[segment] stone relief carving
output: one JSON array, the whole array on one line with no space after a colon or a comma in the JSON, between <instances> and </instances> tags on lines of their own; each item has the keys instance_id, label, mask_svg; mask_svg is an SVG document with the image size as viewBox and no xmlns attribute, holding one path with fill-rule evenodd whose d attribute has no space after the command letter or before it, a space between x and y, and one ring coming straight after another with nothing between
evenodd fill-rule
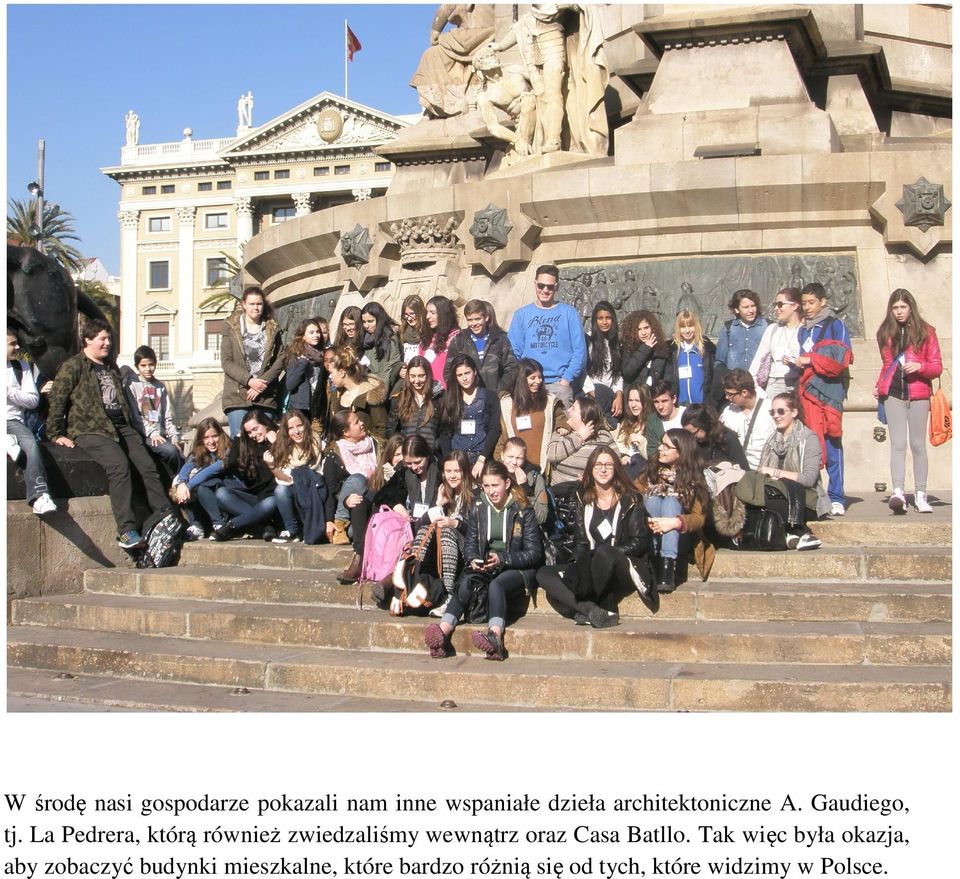
<instances>
[{"instance_id":1,"label":"stone relief carving","mask_svg":"<svg viewBox=\"0 0 960 879\"><path fill-rule=\"evenodd\" d=\"M296 216L305 216L311 212L313 204L313 195L308 192L296 192L291 195L294 202Z\"/></svg>"},{"instance_id":2,"label":"stone relief carving","mask_svg":"<svg viewBox=\"0 0 960 879\"><path fill-rule=\"evenodd\" d=\"M351 191L355 201L357 202L369 200L372 194L372 188L356 188Z\"/></svg>"},{"instance_id":3,"label":"stone relief carving","mask_svg":"<svg viewBox=\"0 0 960 879\"><path fill-rule=\"evenodd\" d=\"M333 144L353 144L385 141L395 136L395 131L386 125L354 114L344 114L337 137L333 140L328 140L330 132L322 131L321 127L330 117L325 115L330 108L325 109L256 145L257 151L269 151L300 147L324 147Z\"/></svg>"},{"instance_id":4,"label":"stone relief carving","mask_svg":"<svg viewBox=\"0 0 960 879\"><path fill-rule=\"evenodd\" d=\"M180 226L193 226L195 219L197 208L193 206L185 206L176 209Z\"/></svg>"},{"instance_id":5,"label":"stone relief carving","mask_svg":"<svg viewBox=\"0 0 960 879\"><path fill-rule=\"evenodd\" d=\"M480 88L471 63L471 55L494 36L495 11L493 5L477 4L444 4L439 7L431 26L430 46L423 54L410 84L418 93L420 103L426 114L432 118L443 118L464 113ZM443 32L447 24L453 24L453 29Z\"/></svg>"},{"instance_id":6,"label":"stone relief carving","mask_svg":"<svg viewBox=\"0 0 960 879\"><path fill-rule=\"evenodd\" d=\"M252 217L253 213L252 206L252 201L251 197L242 196L234 198L235 209L238 217Z\"/></svg>"},{"instance_id":7,"label":"stone relief carving","mask_svg":"<svg viewBox=\"0 0 960 879\"><path fill-rule=\"evenodd\" d=\"M274 311L274 317L280 327L284 339L292 338L292 333L303 319L316 317L327 319L331 318L335 310L339 294L339 290L316 294L293 302L286 302L276 307Z\"/></svg>"},{"instance_id":8,"label":"stone relief carving","mask_svg":"<svg viewBox=\"0 0 960 879\"><path fill-rule=\"evenodd\" d=\"M332 107L325 107L316 117L316 124L317 132L322 140L326 143L331 143L335 142L342 132L343 126L343 118L336 108Z\"/></svg>"},{"instance_id":9,"label":"stone relief carving","mask_svg":"<svg viewBox=\"0 0 960 879\"><path fill-rule=\"evenodd\" d=\"M895 204L904 215L904 225L916 227L925 232L932 226L943 226L945 222L945 213L952 203L946 198L942 184L929 183L922 175L915 183L903 186L903 198Z\"/></svg>"},{"instance_id":10,"label":"stone relief carving","mask_svg":"<svg viewBox=\"0 0 960 879\"><path fill-rule=\"evenodd\" d=\"M126 210L124 211L120 211L117 215L123 229L138 229L139 211L135 210Z\"/></svg>"},{"instance_id":11,"label":"stone relief carving","mask_svg":"<svg viewBox=\"0 0 960 879\"><path fill-rule=\"evenodd\" d=\"M558 298L576 308L587 328L594 305L601 300L610 301L621 318L633 310L646 309L659 316L666 331L672 327L676 312L686 307L698 314L708 335L715 340L724 322L731 316L726 304L733 292L744 287L759 292L765 317L773 318L771 303L776 292L786 286L802 286L815 281L824 285L831 306L845 320L853 336L863 336L863 327L856 258L847 254L797 254L776 256L708 257L656 260L623 264L565 266L561 270Z\"/></svg>"},{"instance_id":12,"label":"stone relief carving","mask_svg":"<svg viewBox=\"0 0 960 879\"><path fill-rule=\"evenodd\" d=\"M367 229L358 223L351 231L342 233L340 242L341 250L341 257L346 265L352 268L356 268L368 264L373 242Z\"/></svg>"},{"instance_id":13,"label":"stone relief carving","mask_svg":"<svg viewBox=\"0 0 960 879\"><path fill-rule=\"evenodd\" d=\"M390 235L400 248L401 265L425 262L434 262L456 253L458 241L455 231L459 222L456 216L430 216L419 218L406 218L397 223L392 223L389 228Z\"/></svg>"},{"instance_id":14,"label":"stone relief carving","mask_svg":"<svg viewBox=\"0 0 960 879\"><path fill-rule=\"evenodd\" d=\"M478 97L478 106L484 121L491 134L510 145L506 160L529 155L532 151L537 117L536 113L537 103L531 85L522 69L515 66L502 67L497 53L490 47L485 47L475 54L473 64L482 87ZM497 113L498 109L507 113L513 121L513 130L501 124Z\"/></svg>"},{"instance_id":15,"label":"stone relief carving","mask_svg":"<svg viewBox=\"0 0 960 879\"><path fill-rule=\"evenodd\" d=\"M504 248L508 242L510 233L513 228L508 219L506 209L498 208L491 203L482 210L475 212L473 223L468 230L473 237L475 247L488 253Z\"/></svg>"}]
</instances>

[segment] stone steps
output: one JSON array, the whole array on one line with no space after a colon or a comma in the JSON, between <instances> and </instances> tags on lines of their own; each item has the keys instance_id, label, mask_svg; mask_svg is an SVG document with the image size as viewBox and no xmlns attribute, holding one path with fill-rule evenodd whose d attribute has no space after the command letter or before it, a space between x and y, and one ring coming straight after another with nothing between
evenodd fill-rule
<instances>
[{"instance_id":1,"label":"stone steps","mask_svg":"<svg viewBox=\"0 0 960 879\"><path fill-rule=\"evenodd\" d=\"M10 666L127 678L330 695L362 694L366 697L437 702L449 699L482 705L556 709L694 711L706 710L789 711L950 711L950 667L934 666L805 665L801 664L591 662L515 657L506 664L488 662L470 654L437 661L422 653L273 646L34 627L11 627L8 634L8 662Z\"/></svg>"},{"instance_id":2,"label":"stone steps","mask_svg":"<svg viewBox=\"0 0 960 879\"><path fill-rule=\"evenodd\" d=\"M818 550L805 552L719 552L710 575L710 581L750 578L756 580L917 580L950 581L952 577L951 548L947 545L900 544L894 546L846 545L825 545ZM338 547L266 544L261 541L245 540L219 544L205 540L184 546L181 566L234 566L320 572L334 575L347 564L351 554ZM699 577L692 565L689 574L694 579Z\"/></svg>"},{"instance_id":3,"label":"stone steps","mask_svg":"<svg viewBox=\"0 0 960 879\"><path fill-rule=\"evenodd\" d=\"M356 696L282 692L247 688L245 692L236 692L236 688L177 682L104 677L93 675L72 675L63 679L53 671L9 668L7 674L7 692L10 711L65 712L140 711L285 713L348 712L354 713L383 712L425 712L451 710L437 703L408 700L364 698ZM492 707L458 702L454 707L459 712L489 711ZM511 711L533 709L510 708Z\"/></svg>"},{"instance_id":4,"label":"stone steps","mask_svg":"<svg viewBox=\"0 0 960 879\"><path fill-rule=\"evenodd\" d=\"M800 582L714 581L712 577L707 583L687 582L670 595L662 597L659 619L842 621L867 622L948 622L952 617L951 584L929 580L924 582ZM259 569L209 566L146 570L122 569L87 571L84 582L87 593L259 603L307 604L349 607L356 606L357 587L337 584L330 573L296 571L288 569ZM621 616L651 616L636 596L631 594L620 603ZM555 615L541 592L537 607L527 607L527 614ZM362 594L365 609L373 606L370 584L365 584Z\"/></svg>"},{"instance_id":5,"label":"stone steps","mask_svg":"<svg viewBox=\"0 0 960 879\"><path fill-rule=\"evenodd\" d=\"M514 657L610 662L808 663L862 665L948 665L951 657L950 623L711 621L625 618L620 626L603 631L577 626L555 614L538 614L521 617L508 631L508 648ZM253 643L401 653L424 653L423 632L430 621L422 617L395 619L382 612L312 605L259 604L91 594L68 597L28 599L17 603L14 614L15 625L169 637L216 642ZM470 641L469 625L459 627L453 640L459 655L478 654Z\"/></svg>"}]
</instances>

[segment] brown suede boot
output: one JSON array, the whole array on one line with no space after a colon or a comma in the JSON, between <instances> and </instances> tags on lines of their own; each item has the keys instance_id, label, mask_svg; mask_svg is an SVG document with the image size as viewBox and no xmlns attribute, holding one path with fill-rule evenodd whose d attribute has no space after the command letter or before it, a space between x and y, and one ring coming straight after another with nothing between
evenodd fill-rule
<instances>
[{"instance_id":1,"label":"brown suede boot","mask_svg":"<svg viewBox=\"0 0 960 879\"><path fill-rule=\"evenodd\" d=\"M361 558L357 553L353 553L351 560L347 567L337 577L339 583L346 585L353 584L358 581L361 570Z\"/></svg>"},{"instance_id":2,"label":"brown suede boot","mask_svg":"<svg viewBox=\"0 0 960 879\"><path fill-rule=\"evenodd\" d=\"M350 539L347 532L349 521L344 519L334 519L334 533L330 544L337 545L346 545L350 543Z\"/></svg>"}]
</instances>

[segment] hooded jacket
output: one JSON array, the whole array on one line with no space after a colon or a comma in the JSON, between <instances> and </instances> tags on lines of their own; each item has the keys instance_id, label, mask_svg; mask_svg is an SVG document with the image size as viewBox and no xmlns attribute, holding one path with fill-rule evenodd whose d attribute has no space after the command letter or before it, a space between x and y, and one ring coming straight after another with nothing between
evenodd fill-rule
<instances>
[{"instance_id":1,"label":"hooded jacket","mask_svg":"<svg viewBox=\"0 0 960 879\"><path fill-rule=\"evenodd\" d=\"M529 588L535 581L536 570L543 562L543 545L541 533L532 506L521 506L511 497L504 511L504 530L506 549L501 558L501 566L495 573L508 569L520 570L524 576L525 585ZM464 543L464 563L467 567L475 560L484 560L487 556L491 538L490 529L490 504L484 494L471 507L466 515L466 535Z\"/></svg>"},{"instance_id":2,"label":"hooded jacket","mask_svg":"<svg viewBox=\"0 0 960 879\"><path fill-rule=\"evenodd\" d=\"M478 364L480 373L486 387L492 389L500 394L509 393L512 389L516 379L518 364L509 339L505 331L498 327L490 327L482 363L469 329L463 330L448 343L448 361L458 354L468 355ZM455 385L455 379L451 376L445 376L447 386Z\"/></svg>"}]
</instances>

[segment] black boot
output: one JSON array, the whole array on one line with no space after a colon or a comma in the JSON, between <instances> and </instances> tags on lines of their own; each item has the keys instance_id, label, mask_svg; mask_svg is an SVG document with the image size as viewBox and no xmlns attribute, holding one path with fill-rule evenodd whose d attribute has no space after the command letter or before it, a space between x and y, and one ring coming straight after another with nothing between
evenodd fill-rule
<instances>
[{"instance_id":1,"label":"black boot","mask_svg":"<svg viewBox=\"0 0 960 879\"><path fill-rule=\"evenodd\" d=\"M658 580L657 591L660 593L670 593L674 591L676 587L676 564L675 559L665 557L662 561L662 568Z\"/></svg>"}]
</instances>

